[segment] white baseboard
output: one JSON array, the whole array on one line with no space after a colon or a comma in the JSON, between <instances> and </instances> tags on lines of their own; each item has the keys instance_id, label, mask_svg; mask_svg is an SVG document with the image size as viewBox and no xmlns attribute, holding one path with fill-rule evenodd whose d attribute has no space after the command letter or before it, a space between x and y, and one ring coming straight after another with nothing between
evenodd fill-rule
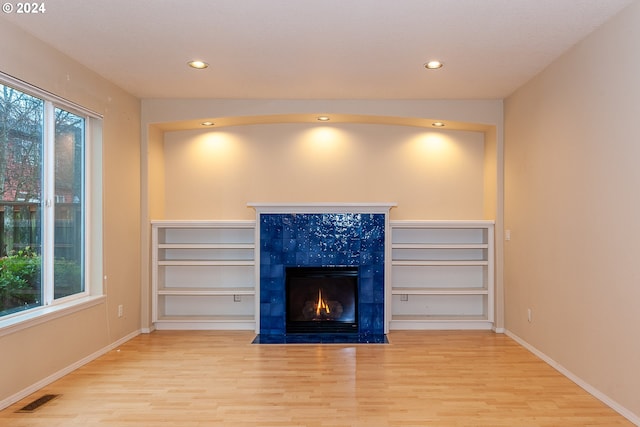
<instances>
[{"instance_id":1,"label":"white baseboard","mask_svg":"<svg viewBox=\"0 0 640 427\"><path fill-rule=\"evenodd\" d=\"M640 417L624 407L591 385L570 371L548 356L537 349L509 330L505 330L505 334L535 355L590 394L636 425L640 427Z\"/></svg>"},{"instance_id":2,"label":"white baseboard","mask_svg":"<svg viewBox=\"0 0 640 427\"><path fill-rule=\"evenodd\" d=\"M2 410L48 385L101 356L130 340L140 334L139 329L113 343L97 351L74 363L37 382L15 394L0 401L0 410Z\"/></svg>"}]
</instances>

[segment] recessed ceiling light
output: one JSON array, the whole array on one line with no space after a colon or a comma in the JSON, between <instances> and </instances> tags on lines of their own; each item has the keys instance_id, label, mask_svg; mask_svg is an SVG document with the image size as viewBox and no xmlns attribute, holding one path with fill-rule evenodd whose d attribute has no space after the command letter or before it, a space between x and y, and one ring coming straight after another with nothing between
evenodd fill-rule
<instances>
[{"instance_id":1,"label":"recessed ceiling light","mask_svg":"<svg viewBox=\"0 0 640 427\"><path fill-rule=\"evenodd\" d=\"M316 120L321 121L328 121L331 119L327 116L320 116L316 118L318 119Z\"/></svg>"},{"instance_id":2,"label":"recessed ceiling light","mask_svg":"<svg viewBox=\"0 0 640 427\"><path fill-rule=\"evenodd\" d=\"M206 121L201 123L202 126L213 126L214 124L214 122L210 121Z\"/></svg>"},{"instance_id":3,"label":"recessed ceiling light","mask_svg":"<svg viewBox=\"0 0 640 427\"><path fill-rule=\"evenodd\" d=\"M431 124L433 125L431 126L438 127L445 127L445 124L442 122L435 122Z\"/></svg>"},{"instance_id":4,"label":"recessed ceiling light","mask_svg":"<svg viewBox=\"0 0 640 427\"><path fill-rule=\"evenodd\" d=\"M424 64L424 66L426 69L430 69L432 70L442 68L444 64L441 62L436 60L432 60Z\"/></svg>"},{"instance_id":5,"label":"recessed ceiling light","mask_svg":"<svg viewBox=\"0 0 640 427\"><path fill-rule=\"evenodd\" d=\"M188 64L191 68L200 69L205 69L210 65L205 62L198 60L192 60L194 61L189 61Z\"/></svg>"}]
</instances>

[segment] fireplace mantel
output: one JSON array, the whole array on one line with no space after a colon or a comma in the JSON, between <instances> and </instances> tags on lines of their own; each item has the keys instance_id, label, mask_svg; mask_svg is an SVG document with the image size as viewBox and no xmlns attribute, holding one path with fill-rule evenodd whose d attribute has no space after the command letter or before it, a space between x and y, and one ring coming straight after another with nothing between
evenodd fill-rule
<instances>
[{"instance_id":1,"label":"fireplace mantel","mask_svg":"<svg viewBox=\"0 0 640 427\"><path fill-rule=\"evenodd\" d=\"M355 203L325 202L299 203L290 203L286 202L278 203L249 202L247 206L254 208L258 214L265 213L376 213L387 214L391 208L396 207L398 203L392 202L359 202Z\"/></svg>"}]
</instances>

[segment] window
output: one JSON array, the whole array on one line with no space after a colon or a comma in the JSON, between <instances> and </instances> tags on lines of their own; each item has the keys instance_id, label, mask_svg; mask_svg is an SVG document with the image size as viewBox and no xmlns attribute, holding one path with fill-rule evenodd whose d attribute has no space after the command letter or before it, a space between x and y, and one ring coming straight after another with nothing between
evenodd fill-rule
<instances>
[{"instance_id":1,"label":"window","mask_svg":"<svg viewBox=\"0 0 640 427\"><path fill-rule=\"evenodd\" d=\"M90 159L91 124L99 119L96 115L47 93L0 74L0 319L90 295L87 257L90 201L87 195Z\"/></svg>"}]
</instances>

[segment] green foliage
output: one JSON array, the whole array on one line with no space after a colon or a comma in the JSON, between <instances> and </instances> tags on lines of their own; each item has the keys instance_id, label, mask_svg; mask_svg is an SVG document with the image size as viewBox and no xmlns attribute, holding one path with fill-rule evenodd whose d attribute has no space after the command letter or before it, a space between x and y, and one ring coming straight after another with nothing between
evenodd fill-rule
<instances>
[{"instance_id":1,"label":"green foliage","mask_svg":"<svg viewBox=\"0 0 640 427\"><path fill-rule=\"evenodd\" d=\"M2 312L23 306L28 306L38 302L40 298L41 266L41 259L39 255L33 251L30 247L12 253L8 256L0 258L0 312Z\"/></svg>"},{"instance_id":2,"label":"green foliage","mask_svg":"<svg viewBox=\"0 0 640 427\"><path fill-rule=\"evenodd\" d=\"M59 298L75 294L83 291L82 280L82 271L80 266L76 261L60 259L54 261L55 298Z\"/></svg>"},{"instance_id":3,"label":"green foliage","mask_svg":"<svg viewBox=\"0 0 640 427\"><path fill-rule=\"evenodd\" d=\"M41 257L28 246L24 249L12 252L9 256L0 258L0 316L9 313L38 305L41 300ZM82 270L80 264L71 260L59 259L54 262L55 299L78 293L83 291Z\"/></svg>"}]
</instances>

